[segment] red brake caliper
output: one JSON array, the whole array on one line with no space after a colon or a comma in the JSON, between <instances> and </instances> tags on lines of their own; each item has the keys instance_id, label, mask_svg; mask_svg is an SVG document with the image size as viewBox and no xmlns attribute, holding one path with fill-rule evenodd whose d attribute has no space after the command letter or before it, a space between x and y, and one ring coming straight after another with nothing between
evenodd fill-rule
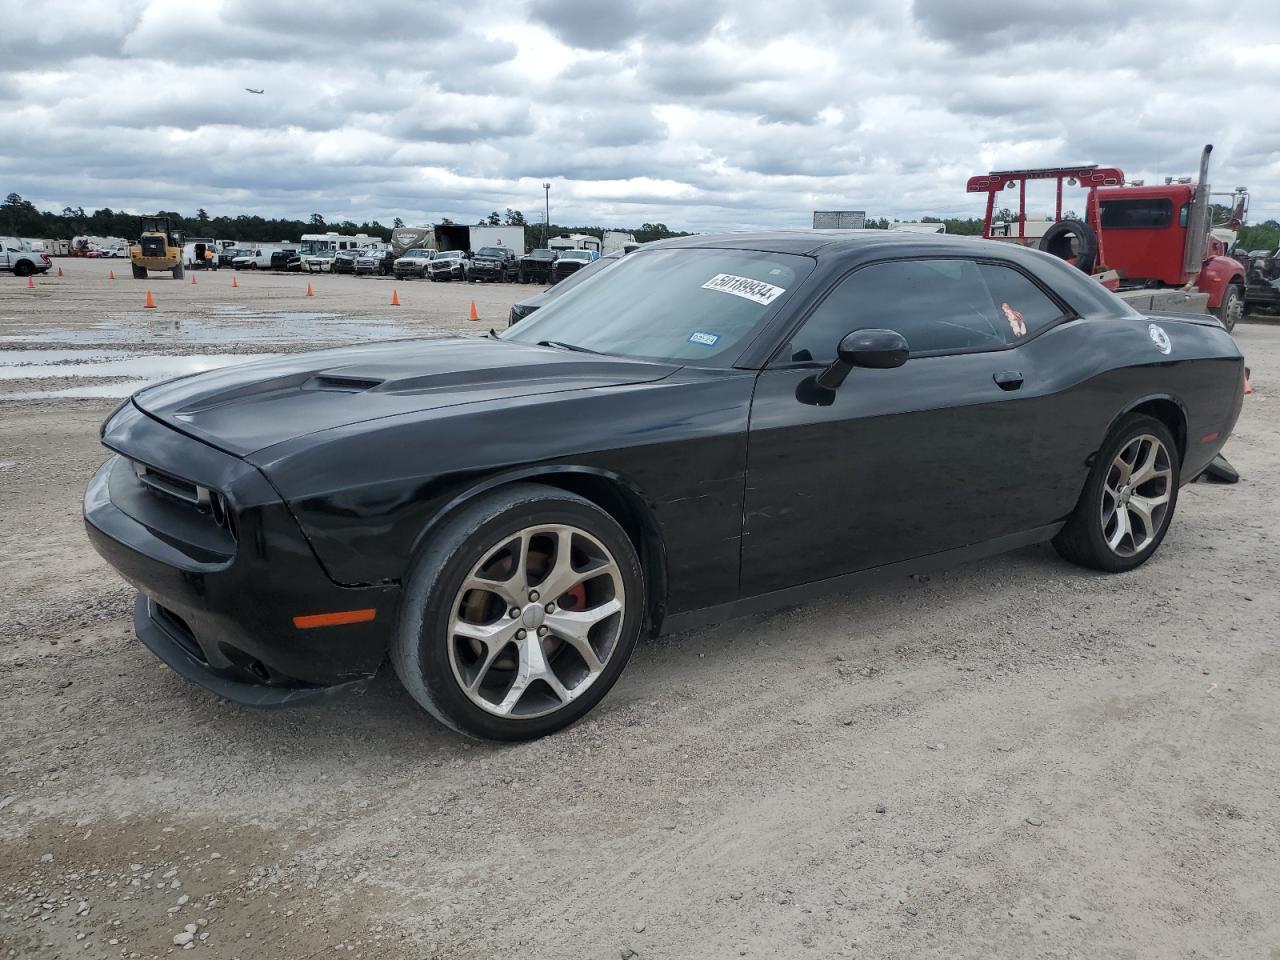
<instances>
[{"instance_id":1,"label":"red brake caliper","mask_svg":"<svg viewBox=\"0 0 1280 960\"><path fill-rule=\"evenodd\" d=\"M580 582L560 597L559 606L572 610L581 609L585 608L585 584Z\"/></svg>"}]
</instances>

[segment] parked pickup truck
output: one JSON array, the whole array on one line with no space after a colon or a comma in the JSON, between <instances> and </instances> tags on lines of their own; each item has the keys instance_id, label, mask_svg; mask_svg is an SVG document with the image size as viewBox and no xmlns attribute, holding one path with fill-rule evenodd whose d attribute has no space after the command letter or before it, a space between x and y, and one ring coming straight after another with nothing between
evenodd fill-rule
<instances>
[{"instance_id":1,"label":"parked pickup truck","mask_svg":"<svg viewBox=\"0 0 1280 960\"><path fill-rule=\"evenodd\" d=\"M33 251L28 243L17 237L0 237L0 270L10 270L18 277L28 277L36 273L45 273L51 269L52 261L47 254Z\"/></svg>"},{"instance_id":2,"label":"parked pickup truck","mask_svg":"<svg viewBox=\"0 0 1280 960\"><path fill-rule=\"evenodd\" d=\"M423 248L414 248L407 251L400 257L393 260L393 271L396 277L401 279L412 276L426 277L430 262L437 256L437 251Z\"/></svg>"},{"instance_id":3,"label":"parked pickup truck","mask_svg":"<svg viewBox=\"0 0 1280 960\"><path fill-rule=\"evenodd\" d=\"M508 247L493 246L480 248L471 259L468 275L468 280L505 282L517 280L519 274L519 259L516 251Z\"/></svg>"}]
</instances>

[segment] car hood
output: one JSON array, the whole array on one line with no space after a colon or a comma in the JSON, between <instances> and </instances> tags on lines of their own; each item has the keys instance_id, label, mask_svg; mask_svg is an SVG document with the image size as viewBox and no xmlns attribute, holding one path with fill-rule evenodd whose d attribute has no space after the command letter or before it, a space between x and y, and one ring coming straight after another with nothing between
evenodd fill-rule
<instances>
[{"instance_id":1,"label":"car hood","mask_svg":"<svg viewBox=\"0 0 1280 960\"><path fill-rule=\"evenodd\" d=\"M385 417L481 402L656 381L679 369L677 365L651 363L483 338L451 338L438 340L394 341L300 354L230 366L145 388L134 396L134 403L148 415L224 451L243 457L277 443L329 429Z\"/></svg>"}]
</instances>

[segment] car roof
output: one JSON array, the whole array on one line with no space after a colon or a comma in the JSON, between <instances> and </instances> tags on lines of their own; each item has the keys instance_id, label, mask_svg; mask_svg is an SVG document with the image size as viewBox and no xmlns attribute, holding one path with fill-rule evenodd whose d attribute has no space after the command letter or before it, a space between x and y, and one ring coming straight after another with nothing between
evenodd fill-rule
<instances>
[{"instance_id":1,"label":"car roof","mask_svg":"<svg viewBox=\"0 0 1280 960\"><path fill-rule=\"evenodd\" d=\"M988 240L972 236L881 230L802 230L798 229L680 237L647 244L632 255L640 255L649 250L702 248L731 249L808 256L837 269L851 268L885 258L928 257L957 257L998 260L1015 264L1061 294L1071 305L1083 311L1098 310L1109 313L1130 313L1130 308L1090 277L1057 257L1012 241Z\"/></svg>"}]
</instances>

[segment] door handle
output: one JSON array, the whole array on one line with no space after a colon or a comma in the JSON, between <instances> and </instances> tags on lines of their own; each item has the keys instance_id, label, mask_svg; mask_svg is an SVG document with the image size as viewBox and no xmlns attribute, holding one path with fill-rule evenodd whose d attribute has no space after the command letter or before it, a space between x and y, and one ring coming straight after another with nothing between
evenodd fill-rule
<instances>
[{"instance_id":1,"label":"door handle","mask_svg":"<svg viewBox=\"0 0 1280 960\"><path fill-rule=\"evenodd\" d=\"M1023 375L1019 372L1015 371L1001 371L994 374L993 378L996 384L1002 389L1008 391L1016 390L1020 388L1024 381Z\"/></svg>"}]
</instances>

